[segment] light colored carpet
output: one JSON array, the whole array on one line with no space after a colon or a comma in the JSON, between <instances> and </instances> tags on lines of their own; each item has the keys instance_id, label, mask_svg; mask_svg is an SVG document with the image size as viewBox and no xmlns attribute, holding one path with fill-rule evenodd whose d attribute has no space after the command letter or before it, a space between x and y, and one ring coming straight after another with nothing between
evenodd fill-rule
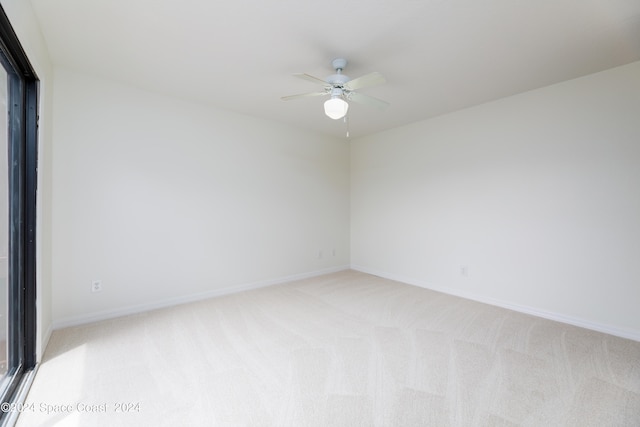
<instances>
[{"instance_id":1,"label":"light colored carpet","mask_svg":"<svg viewBox=\"0 0 640 427\"><path fill-rule=\"evenodd\" d=\"M352 271L338 273L54 332L28 398L27 406L18 421L19 426L433 426L640 426L640 343L518 313ZM105 405L106 413L82 412L86 405ZM116 404L138 404L131 412L116 412ZM52 408L48 415L46 405L71 405Z\"/></svg>"}]
</instances>

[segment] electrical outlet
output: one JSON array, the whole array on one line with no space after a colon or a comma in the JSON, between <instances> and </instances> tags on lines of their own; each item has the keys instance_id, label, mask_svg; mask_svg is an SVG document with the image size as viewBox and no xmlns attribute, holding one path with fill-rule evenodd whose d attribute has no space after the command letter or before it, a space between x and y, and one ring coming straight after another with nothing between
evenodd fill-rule
<instances>
[{"instance_id":1,"label":"electrical outlet","mask_svg":"<svg viewBox=\"0 0 640 427\"><path fill-rule=\"evenodd\" d=\"M466 277L470 276L469 275L469 271L468 266L464 265L460 267L460 272L461 276Z\"/></svg>"},{"instance_id":2,"label":"electrical outlet","mask_svg":"<svg viewBox=\"0 0 640 427\"><path fill-rule=\"evenodd\" d=\"M91 284L91 291L95 293L96 292L101 292L102 290L102 282L99 280L93 280Z\"/></svg>"}]
</instances>

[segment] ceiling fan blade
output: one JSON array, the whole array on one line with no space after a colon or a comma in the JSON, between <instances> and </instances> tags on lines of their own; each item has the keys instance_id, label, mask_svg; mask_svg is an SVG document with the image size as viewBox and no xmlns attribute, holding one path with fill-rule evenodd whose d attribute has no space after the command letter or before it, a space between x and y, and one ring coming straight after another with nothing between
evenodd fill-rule
<instances>
[{"instance_id":1,"label":"ceiling fan blade","mask_svg":"<svg viewBox=\"0 0 640 427\"><path fill-rule=\"evenodd\" d=\"M364 87L368 87L382 84L386 82L386 80L379 72L373 72L349 81L345 84L345 88L349 90L356 90Z\"/></svg>"},{"instance_id":2,"label":"ceiling fan blade","mask_svg":"<svg viewBox=\"0 0 640 427\"><path fill-rule=\"evenodd\" d=\"M347 99L351 100L355 102L371 106L382 110L388 107L389 103L373 97L354 92L350 92L347 96Z\"/></svg>"},{"instance_id":3,"label":"ceiling fan blade","mask_svg":"<svg viewBox=\"0 0 640 427\"><path fill-rule=\"evenodd\" d=\"M311 93L299 94L282 97L281 99L286 101L289 100L297 99L301 98L319 96L327 95L329 93L325 91L326 92L315 92Z\"/></svg>"},{"instance_id":4,"label":"ceiling fan blade","mask_svg":"<svg viewBox=\"0 0 640 427\"><path fill-rule=\"evenodd\" d=\"M297 73L292 76L297 77L314 83L324 85L322 86L327 86L328 84L325 80L315 77L305 73Z\"/></svg>"}]
</instances>

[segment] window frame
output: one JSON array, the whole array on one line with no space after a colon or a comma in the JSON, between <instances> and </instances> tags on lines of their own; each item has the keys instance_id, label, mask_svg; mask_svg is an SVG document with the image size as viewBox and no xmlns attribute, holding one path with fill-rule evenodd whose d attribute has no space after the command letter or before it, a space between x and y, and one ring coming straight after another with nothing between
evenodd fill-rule
<instances>
[{"instance_id":1,"label":"window frame","mask_svg":"<svg viewBox=\"0 0 640 427\"><path fill-rule=\"evenodd\" d=\"M8 319L9 328L7 338L8 358L7 372L0 383L0 399L2 403L17 403L34 373L37 361L36 350L37 319L36 308L36 218L38 139L38 103L39 81L4 10L0 5L0 59L8 75L8 149L9 171L9 236ZM6 424L10 418L17 416L17 412L1 410L0 415L0 425Z\"/></svg>"}]
</instances>

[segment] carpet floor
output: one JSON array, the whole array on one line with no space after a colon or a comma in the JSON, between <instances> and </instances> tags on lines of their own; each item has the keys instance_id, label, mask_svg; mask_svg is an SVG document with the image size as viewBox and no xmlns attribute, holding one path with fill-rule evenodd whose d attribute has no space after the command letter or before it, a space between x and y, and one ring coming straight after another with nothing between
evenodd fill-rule
<instances>
[{"instance_id":1,"label":"carpet floor","mask_svg":"<svg viewBox=\"0 0 640 427\"><path fill-rule=\"evenodd\" d=\"M336 273L96 323L54 331L18 422L18 426L502 426L640 426L640 343L352 271Z\"/></svg>"}]
</instances>

